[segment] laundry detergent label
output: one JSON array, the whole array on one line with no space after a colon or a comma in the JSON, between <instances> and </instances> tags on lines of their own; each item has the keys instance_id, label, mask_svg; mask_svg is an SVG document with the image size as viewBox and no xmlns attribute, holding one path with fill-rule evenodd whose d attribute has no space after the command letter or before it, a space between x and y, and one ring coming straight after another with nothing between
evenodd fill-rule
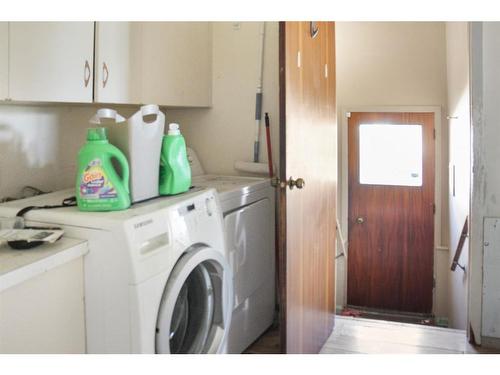
<instances>
[{"instance_id":1,"label":"laundry detergent label","mask_svg":"<svg viewBox=\"0 0 500 375\"><path fill-rule=\"evenodd\" d=\"M114 186L109 180L102 166L102 161L99 159L94 159L86 167L81 177L80 186L80 194L82 199L96 199L115 198L118 196Z\"/></svg>"}]
</instances>

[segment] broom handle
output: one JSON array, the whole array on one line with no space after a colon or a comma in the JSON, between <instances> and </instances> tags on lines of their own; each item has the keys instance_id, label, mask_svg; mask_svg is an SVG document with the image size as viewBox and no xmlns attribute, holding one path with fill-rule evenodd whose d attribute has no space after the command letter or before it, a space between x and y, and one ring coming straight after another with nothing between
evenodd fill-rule
<instances>
[{"instance_id":1,"label":"broom handle","mask_svg":"<svg viewBox=\"0 0 500 375\"><path fill-rule=\"evenodd\" d=\"M273 171L273 167L272 150L270 132L270 122L268 113L266 111L265 116L266 137L267 145L268 162L269 172L269 177L272 178L274 174Z\"/></svg>"}]
</instances>

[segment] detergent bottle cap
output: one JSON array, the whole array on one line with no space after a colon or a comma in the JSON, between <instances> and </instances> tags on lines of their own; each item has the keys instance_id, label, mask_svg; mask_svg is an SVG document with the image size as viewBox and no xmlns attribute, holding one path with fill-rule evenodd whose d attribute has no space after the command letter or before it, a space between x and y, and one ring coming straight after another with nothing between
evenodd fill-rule
<instances>
[{"instance_id":1,"label":"detergent bottle cap","mask_svg":"<svg viewBox=\"0 0 500 375\"><path fill-rule=\"evenodd\" d=\"M175 123L170 123L169 126L168 135L180 135L179 124Z\"/></svg>"},{"instance_id":2,"label":"detergent bottle cap","mask_svg":"<svg viewBox=\"0 0 500 375\"><path fill-rule=\"evenodd\" d=\"M107 141L106 128L102 127L98 127L96 128L89 128L87 132L87 141Z\"/></svg>"}]
</instances>

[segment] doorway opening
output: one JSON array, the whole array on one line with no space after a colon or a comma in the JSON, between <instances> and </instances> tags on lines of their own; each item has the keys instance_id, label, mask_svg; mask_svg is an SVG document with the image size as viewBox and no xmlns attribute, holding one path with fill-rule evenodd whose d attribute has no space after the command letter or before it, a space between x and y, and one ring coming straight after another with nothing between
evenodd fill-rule
<instances>
[{"instance_id":1,"label":"doorway opening","mask_svg":"<svg viewBox=\"0 0 500 375\"><path fill-rule=\"evenodd\" d=\"M469 207L469 165L470 105L468 61L468 23L427 22L423 23L350 22L337 24L337 61L339 145L339 172L340 190L338 226L344 240L337 243L337 276L336 313L340 314L423 324L463 330L467 330L467 273L458 268L454 273L450 268ZM459 264L467 264L468 247L467 241ZM356 169L350 165L353 156Z\"/></svg>"}]
</instances>

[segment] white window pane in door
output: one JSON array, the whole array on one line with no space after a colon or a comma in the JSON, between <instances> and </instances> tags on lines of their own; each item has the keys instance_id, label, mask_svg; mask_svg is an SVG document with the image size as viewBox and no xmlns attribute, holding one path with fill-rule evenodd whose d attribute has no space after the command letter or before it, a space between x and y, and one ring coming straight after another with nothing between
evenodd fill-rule
<instances>
[{"instance_id":1,"label":"white window pane in door","mask_svg":"<svg viewBox=\"0 0 500 375\"><path fill-rule=\"evenodd\" d=\"M359 129L360 184L407 186L422 186L422 125L370 124L360 124Z\"/></svg>"}]
</instances>

